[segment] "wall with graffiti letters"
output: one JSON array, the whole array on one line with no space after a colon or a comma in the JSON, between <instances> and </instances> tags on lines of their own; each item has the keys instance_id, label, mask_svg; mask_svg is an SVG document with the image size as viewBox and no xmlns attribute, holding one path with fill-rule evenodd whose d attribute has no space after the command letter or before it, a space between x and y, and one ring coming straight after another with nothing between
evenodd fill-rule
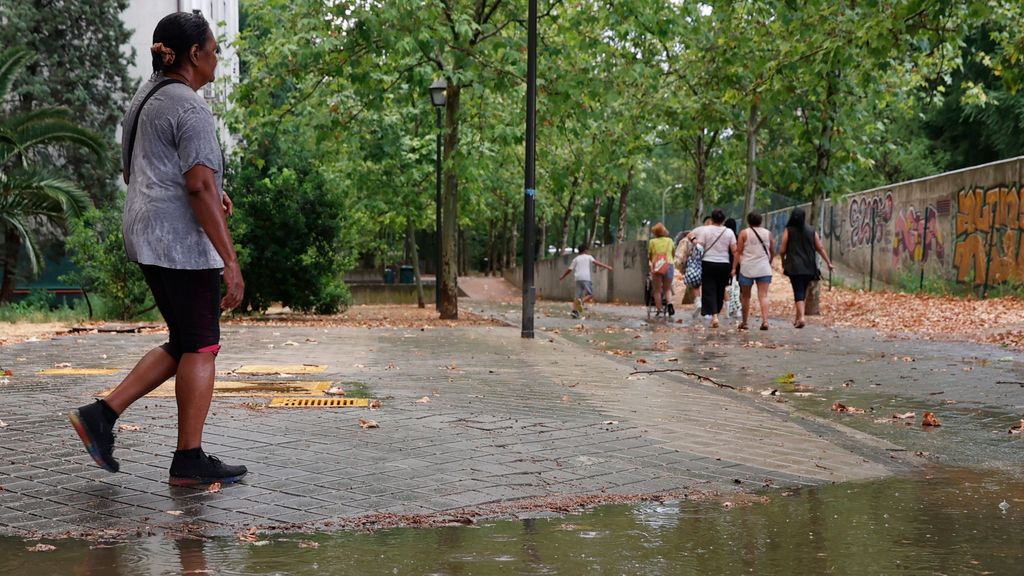
<instances>
[{"instance_id":1,"label":"wall with graffiti letters","mask_svg":"<svg viewBox=\"0 0 1024 576\"><path fill-rule=\"evenodd\" d=\"M821 227L822 239L833 260L848 274L860 275L866 285L869 277L882 282L895 283L902 277L924 274L975 286L1024 281L1024 191L1021 184L1024 179L1024 157L1004 161L852 194L825 204ZM767 213L767 225L779 239L790 210Z\"/></svg>"}]
</instances>

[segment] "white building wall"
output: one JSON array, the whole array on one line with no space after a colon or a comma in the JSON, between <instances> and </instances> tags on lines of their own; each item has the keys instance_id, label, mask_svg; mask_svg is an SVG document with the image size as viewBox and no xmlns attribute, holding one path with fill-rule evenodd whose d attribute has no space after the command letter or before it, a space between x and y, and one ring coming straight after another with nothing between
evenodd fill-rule
<instances>
[{"instance_id":1,"label":"white building wall","mask_svg":"<svg viewBox=\"0 0 1024 576\"><path fill-rule=\"evenodd\" d=\"M239 65L234 43L237 36L239 19L238 0L132 0L122 17L127 27L132 30L131 47L135 48L135 58L129 69L131 75L141 82L152 75L152 63L150 49L153 31L160 20L168 14L178 11L200 11L210 24L220 43L222 52L219 61L216 81L204 88L203 95L211 105L228 105L227 97L239 78ZM222 142L229 147L234 142L222 125Z\"/></svg>"}]
</instances>

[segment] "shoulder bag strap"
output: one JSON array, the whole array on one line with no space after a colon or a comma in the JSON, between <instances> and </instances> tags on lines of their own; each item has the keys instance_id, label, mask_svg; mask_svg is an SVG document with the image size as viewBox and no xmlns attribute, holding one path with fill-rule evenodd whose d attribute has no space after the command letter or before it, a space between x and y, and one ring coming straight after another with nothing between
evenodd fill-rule
<instances>
[{"instance_id":1,"label":"shoulder bag strap","mask_svg":"<svg viewBox=\"0 0 1024 576\"><path fill-rule=\"evenodd\" d=\"M722 231L710 245L705 248L704 252L705 256L710 250L724 234L727 229L728 231L728 228L724 228Z\"/></svg>"},{"instance_id":2,"label":"shoulder bag strap","mask_svg":"<svg viewBox=\"0 0 1024 576\"><path fill-rule=\"evenodd\" d=\"M766 254L769 258L770 260L771 256L770 253L762 239L760 237L755 228L751 227L750 229L757 238L758 240L761 244Z\"/></svg>"},{"instance_id":3,"label":"shoulder bag strap","mask_svg":"<svg viewBox=\"0 0 1024 576\"><path fill-rule=\"evenodd\" d=\"M166 86L172 84L185 84L182 81L168 78L162 81L152 88L142 100L136 112L129 135L129 139L127 151L127 157L125 160L125 177L126 183L130 181L132 159L139 121L143 108L148 101L157 91Z\"/></svg>"}]
</instances>

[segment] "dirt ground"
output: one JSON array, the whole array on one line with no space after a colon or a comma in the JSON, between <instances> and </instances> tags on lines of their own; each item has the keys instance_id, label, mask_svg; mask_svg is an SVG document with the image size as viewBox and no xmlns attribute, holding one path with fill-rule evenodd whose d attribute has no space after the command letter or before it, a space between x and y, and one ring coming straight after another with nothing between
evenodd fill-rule
<instances>
[{"instance_id":1,"label":"dirt ground","mask_svg":"<svg viewBox=\"0 0 1024 576\"><path fill-rule=\"evenodd\" d=\"M835 288L822 290L822 315L810 320L838 327L871 328L888 335L907 334L930 340L959 340L994 344L1024 350L1024 298L1010 297L985 299L866 291ZM261 317L236 317L225 320L226 325L261 325L381 328L436 327L476 325L493 325L495 321L461 310L457 321L439 320L433 306L420 309L413 305L366 305L351 307L341 314L326 316L305 316L275 309ZM68 333L73 324L55 323L0 323L0 346L18 343L33 338L44 339ZM772 318L788 318L793 314L792 292L787 279L780 274L774 278L769 295ZM488 293L505 295L508 290L495 288ZM755 297L754 314L759 314ZM489 282L505 282L494 277Z\"/></svg>"}]
</instances>

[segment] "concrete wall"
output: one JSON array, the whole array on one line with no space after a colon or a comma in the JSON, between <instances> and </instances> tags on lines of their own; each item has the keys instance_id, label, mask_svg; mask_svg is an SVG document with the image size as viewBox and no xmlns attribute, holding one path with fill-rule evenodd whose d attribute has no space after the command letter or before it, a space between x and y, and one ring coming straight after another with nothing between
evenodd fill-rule
<instances>
[{"instance_id":1,"label":"concrete wall","mask_svg":"<svg viewBox=\"0 0 1024 576\"><path fill-rule=\"evenodd\" d=\"M832 259L846 268L891 284L918 278L923 270L926 276L976 286L1013 282L1024 282L1024 206L1021 183L1024 178L1024 156L1013 159L860 192L826 204L821 236L827 248L831 245ZM767 226L780 238L790 209L767 214Z\"/></svg>"},{"instance_id":2,"label":"concrete wall","mask_svg":"<svg viewBox=\"0 0 1024 576\"><path fill-rule=\"evenodd\" d=\"M614 268L613 273L598 267L593 273L593 285L595 299L600 302L614 302L644 304L644 279L647 273L646 241L629 241L623 243L595 249L589 252L598 260ZM536 264L535 283L538 299L559 300L572 300L575 287L571 273L563 281L558 280L568 267L575 254L567 254L553 258L541 260ZM522 287L522 268L505 271L505 278L517 286Z\"/></svg>"}]
</instances>

